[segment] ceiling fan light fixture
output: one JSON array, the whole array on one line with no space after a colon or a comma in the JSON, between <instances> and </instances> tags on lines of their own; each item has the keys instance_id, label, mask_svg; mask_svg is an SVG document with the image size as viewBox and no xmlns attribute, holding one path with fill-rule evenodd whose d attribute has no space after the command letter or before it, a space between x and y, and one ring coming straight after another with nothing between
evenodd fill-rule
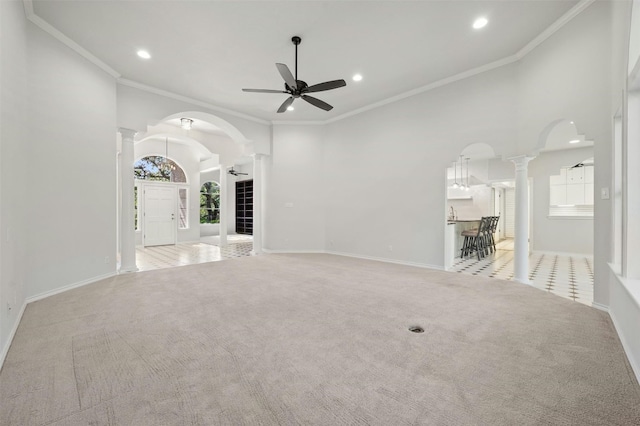
<instances>
[{"instance_id":1,"label":"ceiling fan light fixture","mask_svg":"<svg viewBox=\"0 0 640 426\"><path fill-rule=\"evenodd\" d=\"M293 111L295 108L291 105L290 104L287 108L288 111Z\"/></svg>"},{"instance_id":2,"label":"ceiling fan light fixture","mask_svg":"<svg viewBox=\"0 0 640 426\"><path fill-rule=\"evenodd\" d=\"M188 118L181 118L181 127L186 130L191 130L193 122L194 121Z\"/></svg>"},{"instance_id":3,"label":"ceiling fan light fixture","mask_svg":"<svg viewBox=\"0 0 640 426\"><path fill-rule=\"evenodd\" d=\"M486 17L479 17L474 21L473 26L474 29L480 29L485 27L488 23L488 21Z\"/></svg>"},{"instance_id":4,"label":"ceiling fan light fixture","mask_svg":"<svg viewBox=\"0 0 640 426\"><path fill-rule=\"evenodd\" d=\"M572 139L574 140L570 140L569 143L571 144L575 144L580 143L580 140L578 139Z\"/></svg>"},{"instance_id":5,"label":"ceiling fan light fixture","mask_svg":"<svg viewBox=\"0 0 640 426\"><path fill-rule=\"evenodd\" d=\"M351 78L354 79L352 80L357 82L362 80L363 78L364 77L360 74L356 74Z\"/></svg>"}]
</instances>

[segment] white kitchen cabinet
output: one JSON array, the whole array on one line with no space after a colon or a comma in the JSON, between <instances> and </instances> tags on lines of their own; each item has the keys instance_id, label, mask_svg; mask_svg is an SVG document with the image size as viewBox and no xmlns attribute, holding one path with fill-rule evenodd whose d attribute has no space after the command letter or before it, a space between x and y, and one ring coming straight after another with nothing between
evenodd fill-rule
<instances>
[{"instance_id":1,"label":"white kitchen cabinet","mask_svg":"<svg viewBox=\"0 0 640 426\"><path fill-rule=\"evenodd\" d=\"M584 171L584 167L576 167L567 170L567 185L574 184L579 184L577 183L583 184L584 182L585 175Z\"/></svg>"},{"instance_id":2,"label":"white kitchen cabinet","mask_svg":"<svg viewBox=\"0 0 640 426\"><path fill-rule=\"evenodd\" d=\"M585 204L589 205L593 205L594 203L594 184L592 183L587 183L584 185L585 189Z\"/></svg>"},{"instance_id":3,"label":"white kitchen cabinet","mask_svg":"<svg viewBox=\"0 0 640 426\"><path fill-rule=\"evenodd\" d=\"M585 184L581 182L582 183L574 183L566 185L566 203L564 204L571 205L581 205L585 204Z\"/></svg>"},{"instance_id":4,"label":"white kitchen cabinet","mask_svg":"<svg viewBox=\"0 0 640 426\"><path fill-rule=\"evenodd\" d=\"M550 185L550 205L563 205L567 204L567 186L565 183L560 185Z\"/></svg>"},{"instance_id":5,"label":"white kitchen cabinet","mask_svg":"<svg viewBox=\"0 0 640 426\"><path fill-rule=\"evenodd\" d=\"M586 184L593 184L594 182L594 167L592 166L585 166L584 168L583 166L584 172L584 180Z\"/></svg>"},{"instance_id":6,"label":"white kitchen cabinet","mask_svg":"<svg viewBox=\"0 0 640 426\"><path fill-rule=\"evenodd\" d=\"M550 178L550 185L566 185L567 181L566 182L567 176L567 170L566 168L562 168L561 170L560 168L560 175L551 175Z\"/></svg>"}]
</instances>

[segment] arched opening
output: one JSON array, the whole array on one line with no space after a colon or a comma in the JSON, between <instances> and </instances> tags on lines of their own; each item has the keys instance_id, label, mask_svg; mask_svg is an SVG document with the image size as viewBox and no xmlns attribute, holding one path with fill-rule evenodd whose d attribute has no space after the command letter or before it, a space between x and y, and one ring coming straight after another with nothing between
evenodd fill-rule
<instances>
[{"instance_id":1,"label":"arched opening","mask_svg":"<svg viewBox=\"0 0 640 426\"><path fill-rule=\"evenodd\" d=\"M170 115L148 127L144 133L138 133L134 145L134 158L138 159L134 168L136 178L134 187L136 227L135 237L139 269L154 269L160 267L176 266L185 262L218 260L261 251L255 250L251 236L236 237L235 221L236 205L235 188L236 182L248 178L252 179L254 146L239 130L229 123L213 115L196 111L187 111ZM174 237L170 241L168 232L164 232L165 240L155 240L149 231L165 229L155 223L145 224L157 215L147 213L171 203L175 206L171 212L165 207L164 215L174 222ZM175 260L162 266L155 260L149 263L144 258L149 246L172 244L171 250L179 251L183 246L188 253L175 253ZM167 194L159 199L149 200L144 199L161 192L161 187L173 186L173 201L165 200ZM201 188L214 181L219 192L203 194ZM181 118L188 118L191 125L190 129L181 128ZM204 206L205 214L201 205L203 195L212 207ZM201 256L190 255L195 249L206 253ZM241 174L228 174L229 168Z\"/></svg>"},{"instance_id":2,"label":"arched opening","mask_svg":"<svg viewBox=\"0 0 640 426\"><path fill-rule=\"evenodd\" d=\"M530 175L535 183L533 190L533 207L530 219L536 232L532 236L532 255L529 259L533 265L538 265L539 274L548 272L547 284L544 288L550 292L589 305L593 303L594 284L593 279L595 172L597 165L594 161L594 142L579 131L578 124L570 119L563 118L551 121L540 134L537 147L536 158L530 165Z\"/></svg>"},{"instance_id":3,"label":"arched opening","mask_svg":"<svg viewBox=\"0 0 640 426\"><path fill-rule=\"evenodd\" d=\"M484 217L499 216L499 212L494 201L495 192L491 185L491 162L497 158L493 147L485 143L474 143L465 147L446 170L447 182L445 206L447 210L447 221L445 225L445 269L450 270L463 259L463 249L465 242L469 243L464 234L473 229L478 229Z\"/></svg>"}]
</instances>

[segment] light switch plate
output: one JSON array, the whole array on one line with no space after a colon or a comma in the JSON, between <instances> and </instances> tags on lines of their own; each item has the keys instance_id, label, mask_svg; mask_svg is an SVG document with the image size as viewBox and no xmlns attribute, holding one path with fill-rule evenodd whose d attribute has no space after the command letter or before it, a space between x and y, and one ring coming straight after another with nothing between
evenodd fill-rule
<instances>
[{"instance_id":1,"label":"light switch plate","mask_svg":"<svg viewBox=\"0 0 640 426\"><path fill-rule=\"evenodd\" d=\"M285 202L284 206L286 207L284 208L292 208L293 206L293 202Z\"/></svg>"},{"instance_id":2,"label":"light switch plate","mask_svg":"<svg viewBox=\"0 0 640 426\"><path fill-rule=\"evenodd\" d=\"M601 190L601 199L606 200L610 199L609 187L602 187Z\"/></svg>"}]
</instances>

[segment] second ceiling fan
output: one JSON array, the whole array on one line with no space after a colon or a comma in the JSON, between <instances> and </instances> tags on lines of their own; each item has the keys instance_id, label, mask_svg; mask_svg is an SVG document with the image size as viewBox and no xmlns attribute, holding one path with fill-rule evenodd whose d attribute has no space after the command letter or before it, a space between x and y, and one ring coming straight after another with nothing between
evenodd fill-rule
<instances>
[{"instance_id":1,"label":"second ceiling fan","mask_svg":"<svg viewBox=\"0 0 640 426\"><path fill-rule=\"evenodd\" d=\"M276 111L283 114L296 98L300 98L313 105L326 111L332 110L333 106L317 98L307 95L309 93L324 91L346 86L346 82L342 79L329 81L309 86L303 81L297 79L297 48L301 41L300 36L293 36L292 41L295 46L295 78L286 64L276 63L276 66L285 83L285 90L257 89L241 89L246 92L267 93L285 93L290 95Z\"/></svg>"}]
</instances>

